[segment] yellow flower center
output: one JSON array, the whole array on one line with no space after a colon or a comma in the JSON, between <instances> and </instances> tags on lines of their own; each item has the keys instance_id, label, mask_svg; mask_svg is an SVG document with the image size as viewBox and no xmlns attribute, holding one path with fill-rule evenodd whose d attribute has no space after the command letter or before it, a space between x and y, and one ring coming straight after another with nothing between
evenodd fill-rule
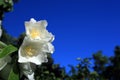
<instances>
[{"instance_id":1,"label":"yellow flower center","mask_svg":"<svg viewBox=\"0 0 120 80\"><path fill-rule=\"evenodd\" d=\"M32 29L30 32L30 37L34 39L40 36L40 31L36 29Z\"/></svg>"},{"instance_id":2,"label":"yellow flower center","mask_svg":"<svg viewBox=\"0 0 120 80\"><path fill-rule=\"evenodd\" d=\"M26 55L28 56L32 56L36 53L35 49L30 46L27 46L25 49Z\"/></svg>"}]
</instances>

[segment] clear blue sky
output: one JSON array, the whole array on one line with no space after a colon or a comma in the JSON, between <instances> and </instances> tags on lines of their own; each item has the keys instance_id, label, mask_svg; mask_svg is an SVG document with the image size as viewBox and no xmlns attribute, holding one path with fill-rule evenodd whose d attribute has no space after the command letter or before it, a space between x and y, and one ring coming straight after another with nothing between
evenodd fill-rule
<instances>
[{"instance_id":1,"label":"clear blue sky","mask_svg":"<svg viewBox=\"0 0 120 80\"><path fill-rule=\"evenodd\" d=\"M14 11L10 12L5 15L4 23L3 23L7 31L13 36L18 36L23 32L25 31L24 22L25 21L29 21L30 18L35 18L36 20L45 19L48 21L48 25L47 29L55 35L55 40L53 43L55 47L55 52L53 55L53 57L55 61L55 63L60 63L62 67L63 66L67 66L69 64L73 64L75 65L77 63L76 58L78 57L82 58L87 57L91 57L93 53L98 52L96 51L102 50L104 54L105 55L109 56L113 55L114 48L116 45L120 45L120 1L114 0L20 0L19 3L15 4L14 7Z\"/></svg>"}]
</instances>

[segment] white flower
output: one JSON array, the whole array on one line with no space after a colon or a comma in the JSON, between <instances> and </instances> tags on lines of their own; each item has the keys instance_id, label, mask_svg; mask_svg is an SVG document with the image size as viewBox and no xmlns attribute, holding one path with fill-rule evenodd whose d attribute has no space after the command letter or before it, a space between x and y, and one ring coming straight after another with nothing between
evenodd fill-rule
<instances>
[{"instance_id":1,"label":"white flower","mask_svg":"<svg viewBox=\"0 0 120 80\"><path fill-rule=\"evenodd\" d=\"M7 63L11 61L11 57L10 56L6 56L2 58L0 58L0 70L2 70L7 64ZM2 26L2 21L0 19L0 38L2 34L1 24ZM1 42L0 43L1 44L6 46L7 45ZM1 51L3 46L0 46L1 47L0 50Z\"/></svg>"},{"instance_id":2,"label":"white flower","mask_svg":"<svg viewBox=\"0 0 120 80\"><path fill-rule=\"evenodd\" d=\"M21 65L20 63L22 74L23 74L30 80L35 80L34 77L34 73L31 67L30 63L22 63Z\"/></svg>"},{"instance_id":3,"label":"white flower","mask_svg":"<svg viewBox=\"0 0 120 80\"><path fill-rule=\"evenodd\" d=\"M18 62L23 63L29 62L34 63L37 65L39 65L43 62L47 62L47 54L45 53L53 53L54 49L53 45L51 43L37 40L32 40L27 37L25 37L23 42L19 50L19 57Z\"/></svg>"},{"instance_id":4,"label":"white flower","mask_svg":"<svg viewBox=\"0 0 120 80\"><path fill-rule=\"evenodd\" d=\"M46 30L46 28L48 24L46 20L42 20L37 22L35 19L31 18L31 20L30 21L26 21L25 24L26 34L30 39L35 40L43 40L48 42L52 42L54 40L54 36Z\"/></svg>"},{"instance_id":5,"label":"white flower","mask_svg":"<svg viewBox=\"0 0 120 80\"><path fill-rule=\"evenodd\" d=\"M11 61L11 57L9 56L5 56L7 57L0 58L0 70L2 70L7 64L7 63Z\"/></svg>"}]
</instances>

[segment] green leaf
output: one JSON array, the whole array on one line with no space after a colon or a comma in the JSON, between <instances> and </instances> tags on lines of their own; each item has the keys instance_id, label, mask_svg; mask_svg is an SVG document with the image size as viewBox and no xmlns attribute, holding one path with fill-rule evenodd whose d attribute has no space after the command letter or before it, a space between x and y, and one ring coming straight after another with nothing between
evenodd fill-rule
<instances>
[{"instance_id":1,"label":"green leaf","mask_svg":"<svg viewBox=\"0 0 120 80\"><path fill-rule=\"evenodd\" d=\"M6 44L0 41L0 49L2 49L7 46Z\"/></svg>"},{"instance_id":2,"label":"green leaf","mask_svg":"<svg viewBox=\"0 0 120 80\"><path fill-rule=\"evenodd\" d=\"M14 69L11 69L11 71L9 75L8 80L19 80L19 75L12 70Z\"/></svg>"},{"instance_id":3,"label":"green leaf","mask_svg":"<svg viewBox=\"0 0 120 80\"><path fill-rule=\"evenodd\" d=\"M0 58L4 57L16 51L17 49L17 48L11 45L9 45L7 46L0 51Z\"/></svg>"}]
</instances>

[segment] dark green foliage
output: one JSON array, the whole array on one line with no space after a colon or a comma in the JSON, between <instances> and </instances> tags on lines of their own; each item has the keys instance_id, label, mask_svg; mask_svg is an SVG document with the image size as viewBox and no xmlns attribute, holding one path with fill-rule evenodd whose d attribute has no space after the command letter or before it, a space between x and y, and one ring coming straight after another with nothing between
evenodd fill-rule
<instances>
[{"instance_id":1,"label":"dark green foliage","mask_svg":"<svg viewBox=\"0 0 120 80\"><path fill-rule=\"evenodd\" d=\"M107 76L109 77L110 80L114 79L114 80L120 80L120 46L118 46L115 48L115 55L113 57L110 57L111 64L108 67L106 67L106 74L107 74ZM107 73L107 72L109 72ZM108 74L108 73L110 73Z\"/></svg>"},{"instance_id":2,"label":"dark green foliage","mask_svg":"<svg viewBox=\"0 0 120 80\"><path fill-rule=\"evenodd\" d=\"M105 76L101 74L103 73L101 72L105 71L106 66L108 62L108 58L105 56L103 56L101 51L100 51L95 54L93 54L94 63L95 63L93 68L94 68L95 71L99 73L98 74L100 75L100 77Z\"/></svg>"},{"instance_id":3,"label":"dark green foliage","mask_svg":"<svg viewBox=\"0 0 120 80\"><path fill-rule=\"evenodd\" d=\"M79 62L79 64L75 67L71 65L68 66L72 68L71 69L69 73L70 75L69 74L69 79L72 80L73 78L73 80L77 79L75 80L84 79L88 79L90 76L90 69L89 71L90 65L89 67L90 63L89 60L91 59L89 58L84 58L86 59L81 60L83 59L78 60Z\"/></svg>"},{"instance_id":4,"label":"dark green foliage","mask_svg":"<svg viewBox=\"0 0 120 80\"><path fill-rule=\"evenodd\" d=\"M2 20L4 16L4 12L8 12L12 10L13 6L13 1L11 0L0 0L0 20Z\"/></svg>"}]
</instances>

